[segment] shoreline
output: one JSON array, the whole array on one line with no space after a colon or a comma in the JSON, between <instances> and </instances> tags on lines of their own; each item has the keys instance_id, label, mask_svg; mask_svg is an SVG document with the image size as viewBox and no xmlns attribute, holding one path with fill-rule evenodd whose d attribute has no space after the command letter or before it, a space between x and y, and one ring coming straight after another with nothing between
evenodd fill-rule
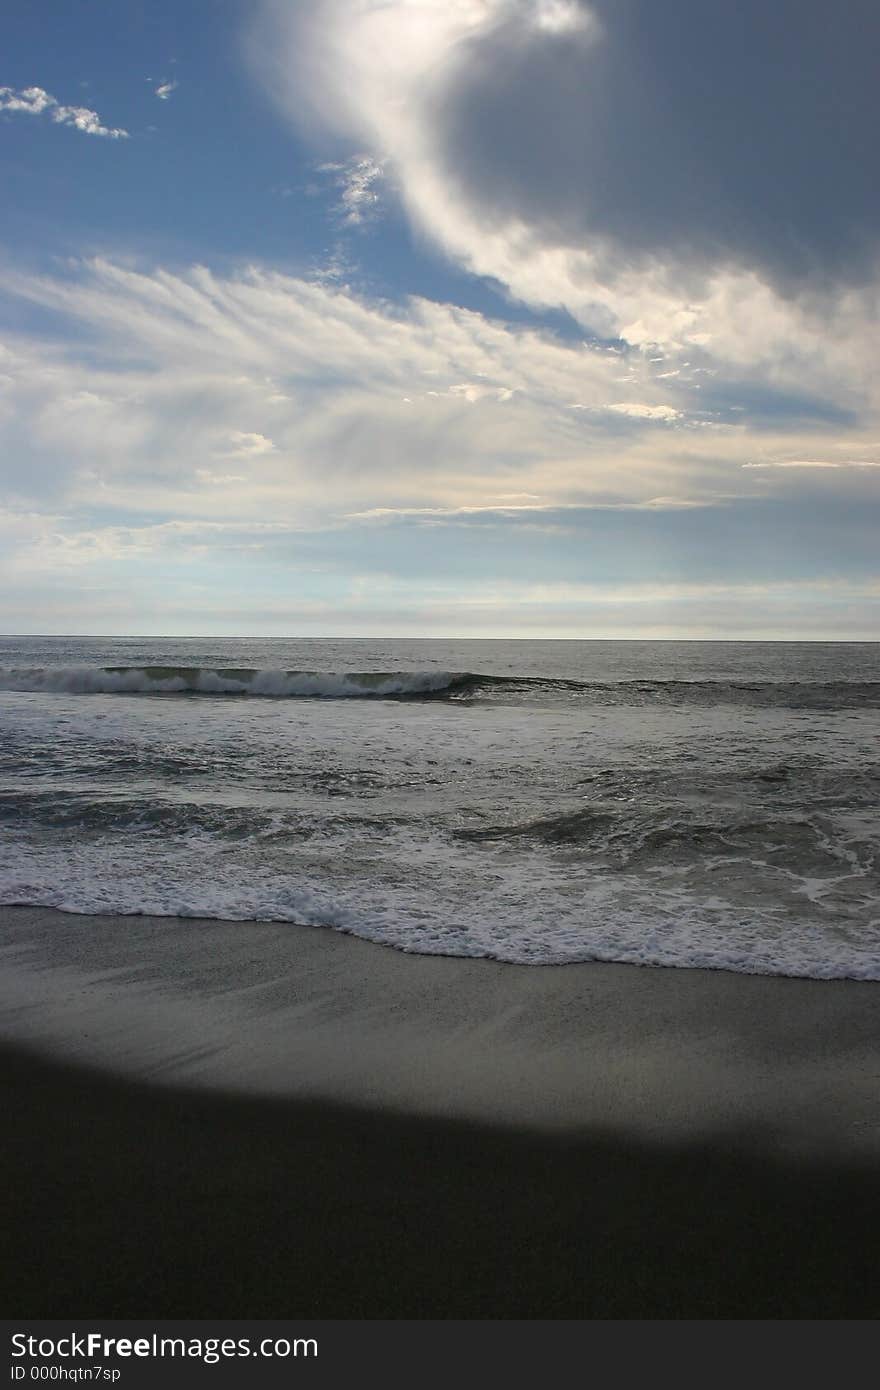
<instances>
[{"instance_id":1,"label":"shoreline","mask_svg":"<svg viewBox=\"0 0 880 1390\"><path fill-rule=\"evenodd\" d=\"M624 1318L845 1318L878 1316L876 1253L880 1231L877 993L871 984L596 965L532 969L488 961L410 956L318 928L66 915L37 909L3 909L0 1072L8 1131L1 1155L8 1254L0 1281L9 1317Z\"/></svg>"},{"instance_id":2,"label":"shoreline","mask_svg":"<svg viewBox=\"0 0 880 1390\"><path fill-rule=\"evenodd\" d=\"M876 1025L880 988L874 982L806 979L601 963L534 968L475 958L409 954L324 928L214 920L67 914L50 908L0 908L0 1038L44 1055L155 1083L232 1093L381 1106L385 1109L561 1132L587 1126L648 1138L689 1141L721 1130L763 1132L767 1144L836 1156L880 1152L880 1036Z\"/></svg>"}]
</instances>

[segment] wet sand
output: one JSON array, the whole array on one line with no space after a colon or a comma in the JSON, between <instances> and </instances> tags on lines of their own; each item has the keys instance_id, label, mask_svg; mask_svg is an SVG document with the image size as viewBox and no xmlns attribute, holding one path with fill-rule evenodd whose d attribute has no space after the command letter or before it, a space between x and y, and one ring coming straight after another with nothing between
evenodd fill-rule
<instances>
[{"instance_id":1,"label":"wet sand","mask_svg":"<svg viewBox=\"0 0 880 1390\"><path fill-rule=\"evenodd\" d=\"M287 926L78 917L31 909L2 909L0 924L4 968L0 1004L5 1141L2 1152L7 1255L2 1276L6 1316L473 1318L873 1317L880 1309L875 1268L880 1224L880 1045L877 986L598 965L534 968L404 955L325 931Z\"/></svg>"}]
</instances>

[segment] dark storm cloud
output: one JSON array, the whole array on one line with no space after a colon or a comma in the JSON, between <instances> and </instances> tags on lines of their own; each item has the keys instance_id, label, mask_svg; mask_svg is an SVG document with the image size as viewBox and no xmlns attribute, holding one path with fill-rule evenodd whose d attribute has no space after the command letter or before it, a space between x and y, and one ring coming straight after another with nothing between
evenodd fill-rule
<instances>
[{"instance_id":1,"label":"dark storm cloud","mask_svg":"<svg viewBox=\"0 0 880 1390\"><path fill-rule=\"evenodd\" d=\"M876 167L876 141L880 123L880 7L875 0L671 0L596 0L590 8L600 25L560 32L525 23L519 9L468 43L432 114L448 177L487 220L523 219L547 241L569 246L603 246L613 261L654 257L698 270L725 264L752 267L784 292L866 280L874 269L880 230L880 187Z\"/></svg>"}]
</instances>

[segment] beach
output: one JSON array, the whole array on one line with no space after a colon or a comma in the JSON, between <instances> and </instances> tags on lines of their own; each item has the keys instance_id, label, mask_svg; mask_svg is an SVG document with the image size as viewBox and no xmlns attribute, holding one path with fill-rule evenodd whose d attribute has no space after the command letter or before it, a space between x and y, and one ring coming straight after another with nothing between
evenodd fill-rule
<instances>
[{"instance_id":1,"label":"beach","mask_svg":"<svg viewBox=\"0 0 880 1390\"><path fill-rule=\"evenodd\" d=\"M880 415L880 192L869 134L880 118L880 4L577 0L151 0L151 4L9 2L0 90L0 155L8 186L0 242L0 1094L5 1317L67 1329L12 1348L11 1380L113 1379L163 1361L162 1345L75 1349L71 1322L232 1323L369 1320L334 1364L335 1381L392 1369L377 1336L385 1322L446 1320L406 1369L421 1377L442 1340L458 1376L503 1350L526 1370L508 1326L523 1323L540 1376L579 1358L597 1320L876 1320L880 1314ZM243 1374L282 1378L317 1339L294 1334L255 1345ZM499 1320L480 1360L449 1325ZM184 1373L217 1377L221 1357L195 1344Z\"/></svg>"},{"instance_id":2,"label":"beach","mask_svg":"<svg viewBox=\"0 0 880 1390\"><path fill-rule=\"evenodd\" d=\"M8 1258L4 1263L4 1306L15 1316L428 1318L863 1317L878 1313L875 1262L880 1216L877 1002L875 984L596 964L534 968L490 961L407 955L326 930L274 924L89 916L4 907L2 1000Z\"/></svg>"}]
</instances>

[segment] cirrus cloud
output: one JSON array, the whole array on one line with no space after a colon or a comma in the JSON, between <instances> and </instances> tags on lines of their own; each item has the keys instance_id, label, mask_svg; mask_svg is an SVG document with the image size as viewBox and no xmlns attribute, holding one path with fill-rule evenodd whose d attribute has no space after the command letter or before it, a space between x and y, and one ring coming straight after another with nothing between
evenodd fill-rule
<instances>
[{"instance_id":1,"label":"cirrus cloud","mask_svg":"<svg viewBox=\"0 0 880 1390\"><path fill-rule=\"evenodd\" d=\"M821 629L821 610L853 600L852 636L869 627L876 562L876 469L776 467L774 461L873 459L877 422L870 414L834 431L833 449L821 422L706 410L686 358L672 378L641 352L570 341L420 298L392 307L322 283L254 267L233 275L117 264L99 259L45 277L7 267L0 271L0 290L40 310L32 335L11 327L0 337L0 448L7 540L1 571L36 625L61 583L66 613L79 593L80 625L102 593L114 602L182 604L203 613L234 583L260 613L281 588L296 583L299 607L320 627L358 598L350 630L427 623L435 630L515 630L517 620L574 631L625 630L628 594L634 631L704 631L713 622L768 632L755 587L785 595L786 612L802 631ZM697 598L708 583L743 592L745 608ZM642 593L654 585L659 595L648 623Z\"/></svg>"}]
</instances>

